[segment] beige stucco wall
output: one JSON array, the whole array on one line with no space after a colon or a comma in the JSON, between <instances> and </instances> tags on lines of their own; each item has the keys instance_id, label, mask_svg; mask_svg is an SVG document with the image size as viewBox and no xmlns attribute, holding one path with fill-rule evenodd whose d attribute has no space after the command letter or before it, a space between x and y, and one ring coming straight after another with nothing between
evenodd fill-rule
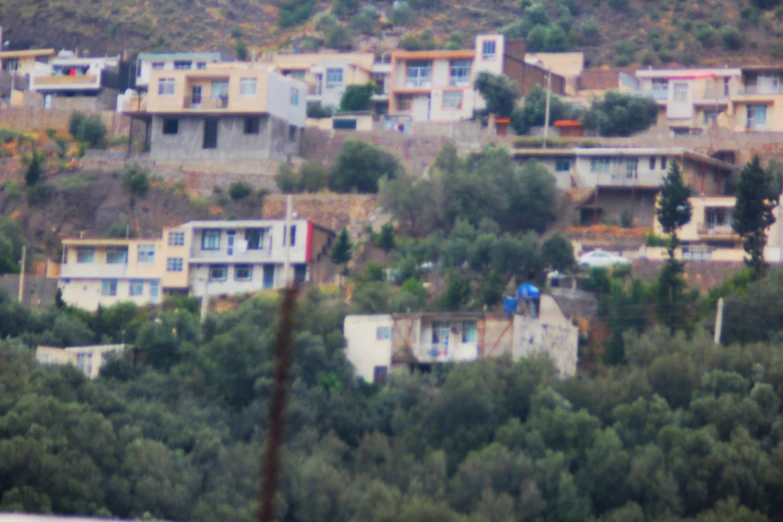
<instances>
[{"instance_id":1,"label":"beige stucco wall","mask_svg":"<svg viewBox=\"0 0 783 522\"><path fill-rule=\"evenodd\" d=\"M766 105L767 109L766 116L766 126L758 131L777 132L783 131L783 110L779 109L783 106L783 94L770 94L768 95L748 95L734 96L724 117L718 120L720 125L731 129L738 132L743 132L747 131L747 105Z\"/></svg>"},{"instance_id":2,"label":"beige stucco wall","mask_svg":"<svg viewBox=\"0 0 783 522\"><path fill-rule=\"evenodd\" d=\"M98 377L102 366L110 354L124 350L125 344L115 344L113 345L99 345L64 348L44 346L38 346L36 349L36 358L40 364L72 364L78 367L80 355L86 356L85 365L82 369L86 377L93 379Z\"/></svg>"},{"instance_id":3,"label":"beige stucco wall","mask_svg":"<svg viewBox=\"0 0 783 522\"><path fill-rule=\"evenodd\" d=\"M347 342L346 353L347 358L353 365L358 375L368 382L373 382L375 366L381 366L391 367L392 355L392 339L377 340L377 329L382 326L393 330L394 322L391 315L348 315L344 321L344 334Z\"/></svg>"},{"instance_id":4,"label":"beige stucco wall","mask_svg":"<svg viewBox=\"0 0 783 522\"><path fill-rule=\"evenodd\" d=\"M584 68L584 53L580 52L566 52L562 53L526 53L526 58L537 59L541 61L544 67L553 73L567 78L581 75Z\"/></svg>"},{"instance_id":5,"label":"beige stucco wall","mask_svg":"<svg viewBox=\"0 0 783 522\"><path fill-rule=\"evenodd\" d=\"M188 287L189 283L189 264L190 250L192 242L192 235L188 229L184 227L173 227L169 228L164 228L161 243L162 256L161 257L163 264L161 282L163 288L174 288L183 289ZM167 258L181 258L183 261L183 268L182 272L171 272L167 271ZM169 244L169 232L181 232L185 234L185 244L182 246L174 246Z\"/></svg>"}]
</instances>

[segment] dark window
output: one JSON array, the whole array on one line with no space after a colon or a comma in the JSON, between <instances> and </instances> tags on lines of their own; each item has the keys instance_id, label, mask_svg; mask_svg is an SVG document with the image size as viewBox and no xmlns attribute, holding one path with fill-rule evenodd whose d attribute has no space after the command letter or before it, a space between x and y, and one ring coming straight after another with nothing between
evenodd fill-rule
<instances>
[{"instance_id":1,"label":"dark window","mask_svg":"<svg viewBox=\"0 0 783 522\"><path fill-rule=\"evenodd\" d=\"M260 118L256 117L246 117L244 120L244 134L259 134L260 128Z\"/></svg>"},{"instance_id":2,"label":"dark window","mask_svg":"<svg viewBox=\"0 0 783 522\"><path fill-rule=\"evenodd\" d=\"M252 281L252 265L236 265L234 270L235 274L235 281Z\"/></svg>"},{"instance_id":3,"label":"dark window","mask_svg":"<svg viewBox=\"0 0 783 522\"><path fill-rule=\"evenodd\" d=\"M649 169L651 170L655 170L656 164L656 158L657 157L653 156L649 158Z\"/></svg>"},{"instance_id":4,"label":"dark window","mask_svg":"<svg viewBox=\"0 0 783 522\"><path fill-rule=\"evenodd\" d=\"M294 282L297 284L303 284L306 280L307 270L307 266L303 264L294 265Z\"/></svg>"},{"instance_id":5,"label":"dark window","mask_svg":"<svg viewBox=\"0 0 783 522\"><path fill-rule=\"evenodd\" d=\"M273 288L275 280L275 265L271 264L265 264L263 267L263 288Z\"/></svg>"},{"instance_id":6,"label":"dark window","mask_svg":"<svg viewBox=\"0 0 783 522\"><path fill-rule=\"evenodd\" d=\"M205 119L204 122L203 149L217 149L218 133L218 119Z\"/></svg>"},{"instance_id":7,"label":"dark window","mask_svg":"<svg viewBox=\"0 0 783 522\"><path fill-rule=\"evenodd\" d=\"M163 119L163 134L170 135L174 135L178 134L178 129L179 119Z\"/></svg>"},{"instance_id":8,"label":"dark window","mask_svg":"<svg viewBox=\"0 0 783 522\"><path fill-rule=\"evenodd\" d=\"M289 141L291 142L295 142L296 140L297 129L296 127L292 125L293 126L289 126Z\"/></svg>"},{"instance_id":9,"label":"dark window","mask_svg":"<svg viewBox=\"0 0 783 522\"><path fill-rule=\"evenodd\" d=\"M662 155L660 165L661 163L661 170L666 170L667 166L667 157L663 156Z\"/></svg>"},{"instance_id":10,"label":"dark window","mask_svg":"<svg viewBox=\"0 0 783 522\"><path fill-rule=\"evenodd\" d=\"M291 246L295 246L296 242L296 225L292 225L291 227L290 242Z\"/></svg>"},{"instance_id":11,"label":"dark window","mask_svg":"<svg viewBox=\"0 0 783 522\"><path fill-rule=\"evenodd\" d=\"M381 386L386 386L387 382L388 367L384 366L375 366L374 371L373 382Z\"/></svg>"},{"instance_id":12,"label":"dark window","mask_svg":"<svg viewBox=\"0 0 783 522\"><path fill-rule=\"evenodd\" d=\"M333 119L333 130L356 130L357 126L357 119Z\"/></svg>"},{"instance_id":13,"label":"dark window","mask_svg":"<svg viewBox=\"0 0 783 522\"><path fill-rule=\"evenodd\" d=\"M248 250L263 249L264 238L266 231L265 229L247 229L245 232L245 237L248 243Z\"/></svg>"}]
</instances>

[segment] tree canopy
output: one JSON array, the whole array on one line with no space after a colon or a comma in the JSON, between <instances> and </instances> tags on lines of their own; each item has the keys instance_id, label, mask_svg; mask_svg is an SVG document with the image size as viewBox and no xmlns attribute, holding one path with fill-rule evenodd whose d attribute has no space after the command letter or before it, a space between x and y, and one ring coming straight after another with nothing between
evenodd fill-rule
<instances>
[{"instance_id":1,"label":"tree canopy","mask_svg":"<svg viewBox=\"0 0 783 522\"><path fill-rule=\"evenodd\" d=\"M600 135L609 137L616 136L625 137L637 132L644 131L656 123L659 109L657 103L652 98L630 94L626 94L615 91L608 91L603 98L594 100L590 108L584 115L582 120L586 128L598 130Z\"/></svg>"},{"instance_id":2,"label":"tree canopy","mask_svg":"<svg viewBox=\"0 0 783 522\"><path fill-rule=\"evenodd\" d=\"M350 139L345 141L330 171L327 184L332 191L345 192L374 193L378 191L378 183L381 178L393 179L402 172L402 166L394 155L368 142Z\"/></svg>"}]
</instances>

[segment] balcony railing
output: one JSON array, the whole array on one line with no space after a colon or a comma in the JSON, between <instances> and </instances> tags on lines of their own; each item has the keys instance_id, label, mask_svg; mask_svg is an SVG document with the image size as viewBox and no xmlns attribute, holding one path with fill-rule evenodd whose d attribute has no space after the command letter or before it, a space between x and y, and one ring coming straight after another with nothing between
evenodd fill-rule
<instances>
[{"instance_id":1,"label":"balcony railing","mask_svg":"<svg viewBox=\"0 0 783 522\"><path fill-rule=\"evenodd\" d=\"M322 89L321 84L316 84L314 85L312 84L308 86L308 96L321 96L322 94Z\"/></svg>"},{"instance_id":2,"label":"balcony railing","mask_svg":"<svg viewBox=\"0 0 783 522\"><path fill-rule=\"evenodd\" d=\"M643 89L637 92L643 95L648 96L657 101L666 101L668 98L668 90L664 89Z\"/></svg>"},{"instance_id":3,"label":"balcony railing","mask_svg":"<svg viewBox=\"0 0 783 522\"><path fill-rule=\"evenodd\" d=\"M405 88L427 88L431 86L431 77L407 77L405 83Z\"/></svg>"},{"instance_id":4,"label":"balcony railing","mask_svg":"<svg viewBox=\"0 0 783 522\"><path fill-rule=\"evenodd\" d=\"M700 236L719 237L733 237L737 235L730 224L712 224L698 223L698 232Z\"/></svg>"},{"instance_id":5,"label":"balcony railing","mask_svg":"<svg viewBox=\"0 0 783 522\"><path fill-rule=\"evenodd\" d=\"M189 96L184 98L184 103L183 107L186 109L199 109L203 110L224 109L228 108L229 103L229 99L228 95L220 95L222 96L211 98L213 97L195 97Z\"/></svg>"},{"instance_id":6,"label":"balcony railing","mask_svg":"<svg viewBox=\"0 0 783 522\"><path fill-rule=\"evenodd\" d=\"M96 88L100 87L100 79L99 75L90 74L86 75L68 76L63 75L43 76L31 76L31 90L39 89L74 88L94 87Z\"/></svg>"},{"instance_id":7,"label":"balcony railing","mask_svg":"<svg viewBox=\"0 0 783 522\"><path fill-rule=\"evenodd\" d=\"M605 186L657 186L661 184L663 179L664 171L656 172L647 172L629 171L623 168L621 169L614 169L604 172L593 172L580 176L583 183L587 181L587 185L594 185L595 183Z\"/></svg>"},{"instance_id":8,"label":"balcony railing","mask_svg":"<svg viewBox=\"0 0 783 522\"><path fill-rule=\"evenodd\" d=\"M783 94L783 85L746 85L745 87L739 90L739 94L751 95L762 94Z\"/></svg>"},{"instance_id":9,"label":"balcony railing","mask_svg":"<svg viewBox=\"0 0 783 522\"><path fill-rule=\"evenodd\" d=\"M93 279L116 278L128 277L128 264L110 264L88 263L69 263L61 266L60 278L78 278Z\"/></svg>"}]
</instances>

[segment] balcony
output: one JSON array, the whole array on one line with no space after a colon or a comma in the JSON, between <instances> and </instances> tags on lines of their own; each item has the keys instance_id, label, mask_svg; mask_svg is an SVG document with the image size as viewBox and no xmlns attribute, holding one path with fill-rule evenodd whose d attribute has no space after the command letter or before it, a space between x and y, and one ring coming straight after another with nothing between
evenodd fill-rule
<instances>
[{"instance_id":1,"label":"balcony","mask_svg":"<svg viewBox=\"0 0 783 522\"><path fill-rule=\"evenodd\" d=\"M406 88L427 88L431 87L431 77L410 77L410 76L406 78L405 85Z\"/></svg>"},{"instance_id":2,"label":"balcony","mask_svg":"<svg viewBox=\"0 0 783 522\"><path fill-rule=\"evenodd\" d=\"M739 237L734 231L731 224L723 223L718 224L714 223L708 223L706 224L702 222L697 225L699 235L704 237L713 238L738 239Z\"/></svg>"},{"instance_id":3,"label":"balcony","mask_svg":"<svg viewBox=\"0 0 783 522\"><path fill-rule=\"evenodd\" d=\"M611 169L605 172L591 172L585 176L581 176L584 186L592 186L596 184L603 186L625 186L629 187L636 186L659 186L662 182L666 171L654 172L647 172L629 171L624 168L619 169Z\"/></svg>"},{"instance_id":4,"label":"balcony","mask_svg":"<svg viewBox=\"0 0 783 522\"><path fill-rule=\"evenodd\" d=\"M647 96L657 101L663 102L667 101L668 97L668 89L643 89L638 91L638 93L644 96Z\"/></svg>"},{"instance_id":5,"label":"balcony","mask_svg":"<svg viewBox=\"0 0 783 522\"><path fill-rule=\"evenodd\" d=\"M189 96L185 97L183 107L184 109L205 110L214 110L227 109L229 104L229 99L228 95L220 95L222 96L212 98L210 97L195 97Z\"/></svg>"},{"instance_id":6,"label":"balcony","mask_svg":"<svg viewBox=\"0 0 783 522\"><path fill-rule=\"evenodd\" d=\"M316 84L312 84L308 85L308 96L314 97L318 97L322 96L322 88L320 83Z\"/></svg>"},{"instance_id":7,"label":"balcony","mask_svg":"<svg viewBox=\"0 0 783 522\"><path fill-rule=\"evenodd\" d=\"M69 76L63 75L41 76L31 76L30 90L67 90L98 89L101 87L100 82L100 75L90 74L84 75Z\"/></svg>"},{"instance_id":8,"label":"balcony","mask_svg":"<svg viewBox=\"0 0 783 522\"><path fill-rule=\"evenodd\" d=\"M129 277L127 264L110 264L88 263L68 263L61 266L60 278L91 279L103 279L122 278Z\"/></svg>"},{"instance_id":9,"label":"balcony","mask_svg":"<svg viewBox=\"0 0 783 522\"><path fill-rule=\"evenodd\" d=\"M738 94L742 95L746 95L783 94L783 85L761 85L758 84L754 85L747 85L743 88L739 90Z\"/></svg>"}]
</instances>

